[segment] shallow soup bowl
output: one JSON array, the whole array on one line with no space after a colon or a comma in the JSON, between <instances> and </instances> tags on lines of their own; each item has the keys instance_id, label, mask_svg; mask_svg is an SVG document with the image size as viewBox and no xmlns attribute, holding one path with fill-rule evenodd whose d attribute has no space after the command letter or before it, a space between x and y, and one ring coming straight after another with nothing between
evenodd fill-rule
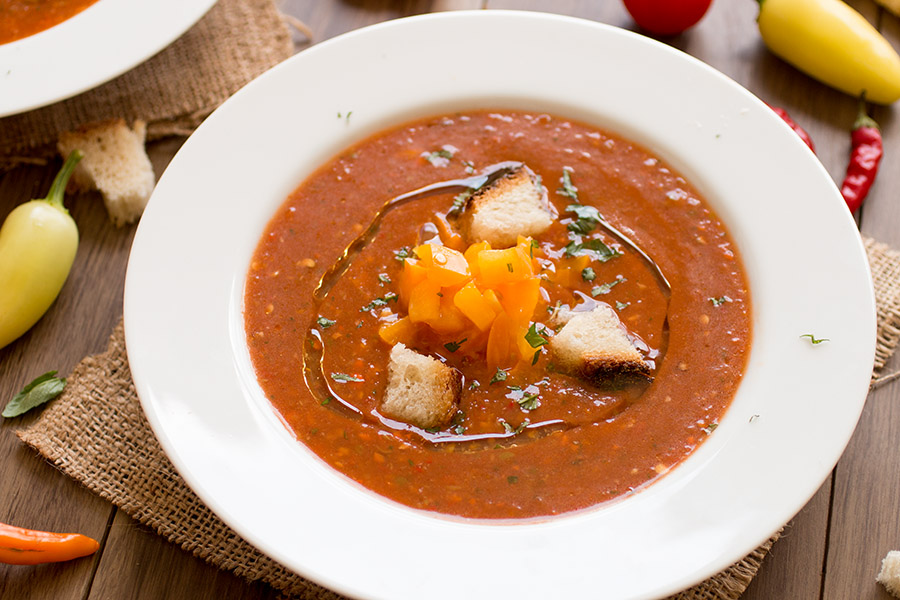
<instances>
[{"instance_id":1,"label":"shallow soup bowl","mask_svg":"<svg viewBox=\"0 0 900 600\"><path fill-rule=\"evenodd\" d=\"M710 67L668 46L623 30L583 20L527 12L479 11L446 13L398 20L356 31L311 48L269 71L228 100L188 139L159 182L137 232L128 268L125 296L126 341L135 384L150 424L179 473L210 508L247 541L291 570L340 593L359 598L559 597L656 598L680 591L728 567L760 545L800 510L828 475L850 438L865 400L874 353L875 322L872 284L859 234L830 176L797 136L756 97ZM455 519L407 508L369 492L327 466L293 436L265 398L255 378L244 335L243 290L251 256L270 217L307 175L345 148L387 128L419 117L477 108L507 108L561 115L610 130L641 144L676 168L700 191L727 226L743 257L753 302L753 341L745 376L720 425L693 454L659 481L620 500L558 517L518 522ZM830 343L813 345L804 333L829 338ZM438 62L433 48L452 49Z\"/></svg>"}]
</instances>

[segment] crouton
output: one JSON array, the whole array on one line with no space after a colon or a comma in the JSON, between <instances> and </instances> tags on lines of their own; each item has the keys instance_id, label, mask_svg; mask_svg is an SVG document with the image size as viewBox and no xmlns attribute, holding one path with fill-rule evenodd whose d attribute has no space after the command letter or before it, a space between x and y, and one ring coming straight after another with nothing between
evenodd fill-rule
<instances>
[{"instance_id":1,"label":"crouton","mask_svg":"<svg viewBox=\"0 0 900 600\"><path fill-rule=\"evenodd\" d=\"M523 165L515 169L508 174L479 189L469 197L462 212L454 221L469 244L485 241L495 248L506 248L516 244L518 236L535 236L547 230L553 222L555 215L546 195L546 191L531 171Z\"/></svg>"},{"instance_id":2,"label":"crouton","mask_svg":"<svg viewBox=\"0 0 900 600\"><path fill-rule=\"evenodd\" d=\"M146 128L144 121L136 121L131 130L121 118L87 125L61 134L57 146L60 153L65 157L74 149L82 150L84 157L74 172L70 185L73 190L97 189L102 195L109 217L118 226L137 221L143 212L155 184L155 174L144 147Z\"/></svg>"},{"instance_id":3,"label":"crouton","mask_svg":"<svg viewBox=\"0 0 900 600\"><path fill-rule=\"evenodd\" d=\"M883 560L881 569L876 579L877 582L882 584L887 590L890 593L896 597L900 598L900 551L890 551Z\"/></svg>"},{"instance_id":4,"label":"crouton","mask_svg":"<svg viewBox=\"0 0 900 600\"><path fill-rule=\"evenodd\" d=\"M457 410L462 383L460 373L455 369L442 363L436 359L417 353L399 342L391 350L389 364L389 381L379 409L381 413L390 418L405 422L423 429L429 429L439 427L447 423Z\"/></svg>"},{"instance_id":5,"label":"crouton","mask_svg":"<svg viewBox=\"0 0 900 600\"><path fill-rule=\"evenodd\" d=\"M640 377L647 378L650 374L650 368L639 351L633 345L614 310L607 304L601 303L588 312L568 311L565 316L567 322L551 341L550 346L558 365L563 371L596 383L614 383L627 379Z\"/></svg>"}]
</instances>

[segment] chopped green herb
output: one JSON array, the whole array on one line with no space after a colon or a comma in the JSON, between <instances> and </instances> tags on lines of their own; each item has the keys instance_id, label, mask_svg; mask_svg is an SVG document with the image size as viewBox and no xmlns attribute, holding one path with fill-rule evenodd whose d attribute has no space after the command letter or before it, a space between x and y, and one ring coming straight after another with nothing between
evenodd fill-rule
<instances>
[{"instance_id":1,"label":"chopped green herb","mask_svg":"<svg viewBox=\"0 0 900 600\"><path fill-rule=\"evenodd\" d=\"M716 307L720 306L725 303L734 301L728 296L724 294L722 297L716 298L709 298L710 302Z\"/></svg>"},{"instance_id":2,"label":"chopped green herb","mask_svg":"<svg viewBox=\"0 0 900 600\"><path fill-rule=\"evenodd\" d=\"M466 429L466 427L462 425L454 425L451 430L457 435L461 435L465 433Z\"/></svg>"},{"instance_id":3,"label":"chopped green herb","mask_svg":"<svg viewBox=\"0 0 900 600\"><path fill-rule=\"evenodd\" d=\"M508 484L512 485L517 483L519 478L515 475L511 475L507 477Z\"/></svg>"},{"instance_id":4,"label":"chopped green herb","mask_svg":"<svg viewBox=\"0 0 900 600\"><path fill-rule=\"evenodd\" d=\"M578 200L577 189L572 182L569 168L564 168L561 180L561 187L557 189L557 194L573 199L577 202Z\"/></svg>"},{"instance_id":5,"label":"chopped green herb","mask_svg":"<svg viewBox=\"0 0 900 600\"><path fill-rule=\"evenodd\" d=\"M503 427L505 433L512 434L519 434L530 424L530 420L526 418L520 425L514 428L504 419L500 418L499 421Z\"/></svg>"},{"instance_id":6,"label":"chopped green herb","mask_svg":"<svg viewBox=\"0 0 900 600\"><path fill-rule=\"evenodd\" d=\"M718 424L716 423L712 423L707 426L702 428L701 429L708 434L712 433L718 426Z\"/></svg>"},{"instance_id":7,"label":"chopped green herb","mask_svg":"<svg viewBox=\"0 0 900 600\"><path fill-rule=\"evenodd\" d=\"M533 367L538 361L541 353L540 350L537 350L534 355L531 364Z\"/></svg>"},{"instance_id":8,"label":"chopped green herb","mask_svg":"<svg viewBox=\"0 0 900 600\"><path fill-rule=\"evenodd\" d=\"M517 402L522 409L526 411L531 411L537 409L540 405L539 395L535 393L536 394L524 394Z\"/></svg>"},{"instance_id":9,"label":"chopped green herb","mask_svg":"<svg viewBox=\"0 0 900 600\"><path fill-rule=\"evenodd\" d=\"M403 247L398 250L394 250L395 259L402 262L407 258L412 257L412 250L408 247Z\"/></svg>"},{"instance_id":10,"label":"chopped green herb","mask_svg":"<svg viewBox=\"0 0 900 600\"><path fill-rule=\"evenodd\" d=\"M808 338L811 344L816 345L824 342L831 341L827 338L817 338L812 334L804 334L799 337L802 338Z\"/></svg>"},{"instance_id":11,"label":"chopped green herb","mask_svg":"<svg viewBox=\"0 0 900 600\"><path fill-rule=\"evenodd\" d=\"M342 373L331 373L331 377L334 381L339 382L363 382L364 380L360 378L350 375Z\"/></svg>"},{"instance_id":12,"label":"chopped green herb","mask_svg":"<svg viewBox=\"0 0 900 600\"><path fill-rule=\"evenodd\" d=\"M475 172L474 163L471 163L473 162L467 160L463 160L462 162L465 168L465 170L467 174L471 174Z\"/></svg>"},{"instance_id":13,"label":"chopped green herb","mask_svg":"<svg viewBox=\"0 0 900 600\"><path fill-rule=\"evenodd\" d=\"M614 280L610 282L595 286L592 288L591 293L592 297L595 297L599 295L608 294L614 286L627 280L623 277L619 276Z\"/></svg>"},{"instance_id":14,"label":"chopped green herb","mask_svg":"<svg viewBox=\"0 0 900 600\"><path fill-rule=\"evenodd\" d=\"M391 302L396 302L398 298L397 294L393 292L388 292L385 296L381 297L375 299L367 305L361 308L359 312L366 312L374 309L378 307L386 306Z\"/></svg>"},{"instance_id":15,"label":"chopped green herb","mask_svg":"<svg viewBox=\"0 0 900 600\"><path fill-rule=\"evenodd\" d=\"M425 152L421 156L434 166L439 167L446 166L447 162L452 158L454 153L447 146L438 150L429 153Z\"/></svg>"},{"instance_id":16,"label":"chopped green herb","mask_svg":"<svg viewBox=\"0 0 900 600\"><path fill-rule=\"evenodd\" d=\"M317 323L321 328L326 329L336 324L336 321L321 316L317 319Z\"/></svg>"},{"instance_id":17,"label":"chopped green herb","mask_svg":"<svg viewBox=\"0 0 900 600\"><path fill-rule=\"evenodd\" d=\"M30 382L17 394L10 400L2 412L3 418L11 418L19 416L38 406L42 405L60 395L66 386L66 378L56 377L56 370L41 375Z\"/></svg>"},{"instance_id":18,"label":"chopped green herb","mask_svg":"<svg viewBox=\"0 0 900 600\"><path fill-rule=\"evenodd\" d=\"M587 282L593 281L596 277L594 270L590 267L586 267L588 268L583 269L581 274L584 281L589 281Z\"/></svg>"},{"instance_id":19,"label":"chopped green herb","mask_svg":"<svg viewBox=\"0 0 900 600\"><path fill-rule=\"evenodd\" d=\"M467 341L467 338L464 338L458 342L450 342L443 345L449 352L453 353L457 351L463 343Z\"/></svg>"},{"instance_id":20,"label":"chopped green herb","mask_svg":"<svg viewBox=\"0 0 900 600\"><path fill-rule=\"evenodd\" d=\"M498 368L496 372L490 381L490 385L497 382L501 382L506 380L508 376L508 372L506 370Z\"/></svg>"},{"instance_id":21,"label":"chopped green herb","mask_svg":"<svg viewBox=\"0 0 900 600\"><path fill-rule=\"evenodd\" d=\"M623 302L616 301L616 307L618 310L622 310L630 305L630 302L623 303Z\"/></svg>"},{"instance_id":22,"label":"chopped green herb","mask_svg":"<svg viewBox=\"0 0 900 600\"><path fill-rule=\"evenodd\" d=\"M506 264L508 272L512 273L514 272L514 268L511 262Z\"/></svg>"},{"instance_id":23,"label":"chopped green herb","mask_svg":"<svg viewBox=\"0 0 900 600\"><path fill-rule=\"evenodd\" d=\"M462 213L470 197L474 193L475 189L469 189L459 194L454 198L452 207L448 213L448 216L455 216Z\"/></svg>"},{"instance_id":24,"label":"chopped green herb","mask_svg":"<svg viewBox=\"0 0 900 600\"><path fill-rule=\"evenodd\" d=\"M378 275L378 277L379 281L383 284L388 284L392 283L392 281L390 277L386 274L382 273Z\"/></svg>"},{"instance_id":25,"label":"chopped green herb","mask_svg":"<svg viewBox=\"0 0 900 600\"><path fill-rule=\"evenodd\" d=\"M542 335L537 330L537 324L533 322L525 335L525 339L532 348L538 348L549 343L549 340ZM542 328L542 332L546 334L546 329Z\"/></svg>"},{"instance_id":26,"label":"chopped green herb","mask_svg":"<svg viewBox=\"0 0 900 600\"><path fill-rule=\"evenodd\" d=\"M472 380L470 384L469 385L468 389L471 390L477 389L481 385L479 381L477 380Z\"/></svg>"},{"instance_id":27,"label":"chopped green herb","mask_svg":"<svg viewBox=\"0 0 900 600\"><path fill-rule=\"evenodd\" d=\"M570 241L565 248L565 256L569 258L581 255L587 252L592 252L595 259L601 262L605 262L615 257L623 255L622 253L606 245L603 241L598 238L594 238L580 243L574 240Z\"/></svg>"},{"instance_id":28,"label":"chopped green herb","mask_svg":"<svg viewBox=\"0 0 900 600\"><path fill-rule=\"evenodd\" d=\"M599 212L595 207L578 204L572 204L566 207L566 211L575 214L575 220L567 224L567 229L572 232L581 235L586 235L595 229L602 217Z\"/></svg>"}]
</instances>

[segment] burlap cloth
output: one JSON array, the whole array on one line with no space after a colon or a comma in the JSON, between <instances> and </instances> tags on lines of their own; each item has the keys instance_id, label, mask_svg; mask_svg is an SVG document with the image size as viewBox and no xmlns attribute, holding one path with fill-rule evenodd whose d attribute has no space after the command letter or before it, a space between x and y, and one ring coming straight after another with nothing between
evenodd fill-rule
<instances>
[{"instance_id":1,"label":"burlap cloth","mask_svg":"<svg viewBox=\"0 0 900 600\"><path fill-rule=\"evenodd\" d=\"M305 580L258 552L215 516L190 490L164 454L144 417L131 378L125 350L123 329L121 322L112 335L107 352L86 358L74 369L64 393L47 408L33 426L17 435L63 471L171 541L218 567L231 570L250 581L263 580L287 596L306 599L339 598L335 594ZM878 321L876 372L881 369L900 338L900 253L870 240L865 241L875 283ZM680 600L737 599L746 589L777 535L727 570L676 596Z\"/></svg>"},{"instance_id":2,"label":"burlap cloth","mask_svg":"<svg viewBox=\"0 0 900 600\"><path fill-rule=\"evenodd\" d=\"M340 596L296 575L250 546L214 515L188 487L163 452L144 417L130 376L121 321L103 354L87 357L71 372L65 392L48 407L30 429L18 432L20 438L73 478L174 543L210 563L252 581L263 580L288 598L336 599ZM190 132L216 107L250 80L294 52L290 33L271 0L222 0L180 40L139 67L92 91L36 111L0 119L0 169L52 156L58 134L86 122L118 117L147 121L149 139ZM900 339L900 254L868 239L866 245L873 272L878 308L878 340L875 374L881 369ZM778 533L758 549L723 572L676 596L678 600L737 599L747 588Z\"/></svg>"},{"instance_id":3,"label":"burlap cloth","mask_svg":"<svg viewBox=\"0 0 900 600\"><path fill-rule=\"evenodd\" d=\"M167 48L136 68L101 86L70 99L29 112L0 119L0 171L21 163L44 159L53 155L58 134L86 123L120 117L130 123L137 119L147 122L147 138L151 140L174 134L188 134L219 105L252 79L293 54L294 49L290 31L271 0L220 0L197 24Z\"/></svg>"}]
</instances>

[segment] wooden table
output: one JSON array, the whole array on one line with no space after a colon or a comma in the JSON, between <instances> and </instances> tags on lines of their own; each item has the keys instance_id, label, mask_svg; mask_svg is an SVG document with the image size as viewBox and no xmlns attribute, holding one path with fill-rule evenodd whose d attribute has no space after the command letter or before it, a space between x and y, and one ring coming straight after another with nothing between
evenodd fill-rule
<instances>
[{"instance_id":1,"label":"wooden table","mask_svg":"<svg viewBox=\"0 0 900 600\"><path fill-rule=\"evenodd\" d=\"M33 422L35 415L0 422L0 521L49 530L81 531L103 541L97 555L70 563L32 567L0 566L0 599L191 598L199 599L274 598L278 595L264 584L253 585L210 566L164 540L53 468L17 440L15 430ZM900 548L900 383L891 383L872 392L848 450L818 492L790 523L743 598L751 599L885 599L890 596L873 580L887 551ZM134 227L117 229L110 224L98 196L88 194L66 200L81 232L81 243L71 276L54 306L28 334L0 351L0 406L33 377L52 369L68 374L83 356L104 350L108 335L121 314L124 275ZM761 42L756 26L757 4L751 0L717 0L703 21L689 32L664 41L707 62L771 104L785 107L813 136L820 159L835 180L842 179L849 150L849 130L857 110L856 101L811 80L769 53ZM540 10L582 17L635 30L635 26L618 0L406 0L284 0L283 11L308 23L319 41L368 24L419 13L457 9L502 8ZM877 107L873 115L883 126L887 153L877 184L859 216L864 233L900 249L900 122L891 108ZM0 219L22 201L44 195L58 165L21 167L0 176ZM900 20L882 11L870 0L852 0L853 4L900 49ZM150 154L159 175L183 140L167 140L151 145ZM444 48L437 55L452 61L452 49ZM897 370L900 360L894 359L885 371ZM298 35L298 51L307 46Z\"/></svg>"}]
</instances>

